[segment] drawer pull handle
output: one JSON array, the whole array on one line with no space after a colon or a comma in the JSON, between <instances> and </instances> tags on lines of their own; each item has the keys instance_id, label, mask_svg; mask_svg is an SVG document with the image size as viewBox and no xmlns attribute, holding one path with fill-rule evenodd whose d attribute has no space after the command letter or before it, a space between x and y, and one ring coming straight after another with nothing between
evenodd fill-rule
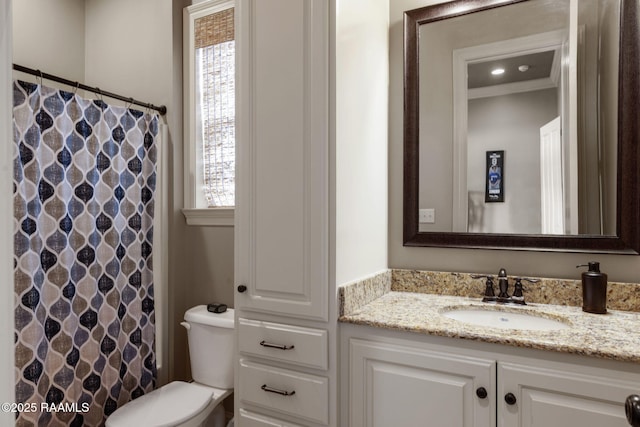
<instances>
[{"instance_id":1,"label":"drawer pull handle","mask_svg":"<svg viewBox=\"0 0 640 427\"><path fill-rule=\"evenodd\" d=\"M275 344L269 343L263 340L259 344L264 347L280 349L281 350L290 350L295 348L295 346L293 345L285 345Z\"/></svg>"},{"instance_id":2,"label":"drawer pull handle","mask_svg":"<svg viewBox=\"0 0 640 427\"><path fill-rule=\"evenodd\" d=\"M265 384L261 386L261 389L267 392L274 393L284 396L291 396L295 394L295 391L291 391L291 392L283 390L272 388Z\"/></svg>"}]
</instances>

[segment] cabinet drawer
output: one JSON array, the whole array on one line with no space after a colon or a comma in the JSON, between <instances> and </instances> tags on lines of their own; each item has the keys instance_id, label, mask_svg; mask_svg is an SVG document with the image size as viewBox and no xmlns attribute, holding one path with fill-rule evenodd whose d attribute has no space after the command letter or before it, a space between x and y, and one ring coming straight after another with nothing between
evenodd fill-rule
<instances>
[{"instance_id":1,"label":"cabinet drawer","mask_svg":"<svg viewBox=\"0 0 640 427\"><path fill-rule=\"evenodd\" d=\"M328 366L328 342L326 330L306 328L289 325L240 318L238 325L240 339L239 344L239 351L243 353L280 361L326 370Z\"/></svg>"},{"instance_id":2,"label":"cabinet drawer","mask_svg":"<svg viewBox=\"0 0 640 427\"><path fill-rule=\"evenodd\" d=\"M248 411L243 408L239 408L239 412L237 425L244 427L303 427L299 425L283 421L270 417Z\"/></svg>"},{"instance_id":3,"label":"cabinet drawer","mask_svg":"<svg viewBox=\"0 0 640 427\"><path fill-rule=\"evenodd\" d=\"M239 378L239 390L241 390L241 401L312 421L324 424L328 423L328 378L298 372L269 366L240 359Z\"/></svg>"}]
</instances>

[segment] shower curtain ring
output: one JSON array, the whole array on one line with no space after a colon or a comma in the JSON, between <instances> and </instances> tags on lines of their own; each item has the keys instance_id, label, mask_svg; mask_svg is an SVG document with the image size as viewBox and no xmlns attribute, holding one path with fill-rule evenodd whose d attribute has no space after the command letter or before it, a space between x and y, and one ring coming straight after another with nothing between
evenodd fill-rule
<instances>
[{"instance_id":1,"label":"shower curtain ring","mask_svg":"<svg viewBox=\"0 0 640 427\"><path fill-rule=\"evenodd\" d=\"M95 91L98 96L98 101L99 99L100 103L99 105L101 110L103 110L105 106L101 89L98 86L97 88L96 86Z\"/></svg>"},{"instance_id":2,"label":"shower curtain ring","mask_svg":"<svg viewBox=\"0 0 640 427\"><path fill-rule=\"evenodd\" d=\"M125 104L125 109L130 109L132 106L134 102L134 97L133 99L132 97L128 99L128 104Z\"/></svg>"},{"instance_id":3,"label":"shower curtain ring","mask_svg":"<svg viewBox=\"0 0 640 427\"><path fill-rule=\"evenodd\" d=\"M43 85L43 72L39 69L36 70L37 75L40 79L40 83L38 84Z\"/></svg>"},{"instance_id":4,"label":"shower curtain ring","mask_svg":"<svg viewBox=\"0 0 640 427\"><path fill-rule=\"evenodd\" d=\"M75 83L74 95L76 95L79 88L80 83L77 80Z\"/></svg>"}]
</instances>

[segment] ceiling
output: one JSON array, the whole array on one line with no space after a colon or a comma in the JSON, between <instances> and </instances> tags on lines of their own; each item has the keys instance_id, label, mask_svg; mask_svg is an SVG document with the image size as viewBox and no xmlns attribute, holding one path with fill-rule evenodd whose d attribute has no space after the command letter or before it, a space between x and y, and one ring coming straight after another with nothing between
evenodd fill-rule
<instances>
[{"instance_id":1,"label":"ceiling","mask_svg":"<svg viewBox=\"0 0 640 427\"><path fill-rule=\"evenodd\" d=\"M470 89L525 81L546 78L550 76L555 52L554 50L547 51L492 60L483 62L473 63L468 65L468 88ZM497 68L502 68L505 70L504 74L495 76L491 74L491 70ZM528 71L522 72L517 69L522 65L528 65Z\"/></svg>"}]
</instances>

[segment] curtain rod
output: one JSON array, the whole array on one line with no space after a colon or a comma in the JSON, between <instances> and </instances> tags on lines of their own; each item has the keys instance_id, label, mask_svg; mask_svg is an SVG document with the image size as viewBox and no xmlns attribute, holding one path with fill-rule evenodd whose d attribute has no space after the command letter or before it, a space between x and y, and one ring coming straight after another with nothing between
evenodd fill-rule
<instances>
[{"instance_id":1,"label":"curtain rod","mask_svg":"<svg viewBox=\"0 0 640 427\"><path fill-rule=\"evenodd\" d=\"M158 111L162 115L166 115L167 109L165 105L157 106L149 103L145 103L134 99L125 97L117 94L101 90L100 88L88 86L84 84L46 73L16 64L13 64L13 69L22 72L37 76L49 80L64 84L72 87L81 89L112 98Z\"/></svg>"}]
</instances>

